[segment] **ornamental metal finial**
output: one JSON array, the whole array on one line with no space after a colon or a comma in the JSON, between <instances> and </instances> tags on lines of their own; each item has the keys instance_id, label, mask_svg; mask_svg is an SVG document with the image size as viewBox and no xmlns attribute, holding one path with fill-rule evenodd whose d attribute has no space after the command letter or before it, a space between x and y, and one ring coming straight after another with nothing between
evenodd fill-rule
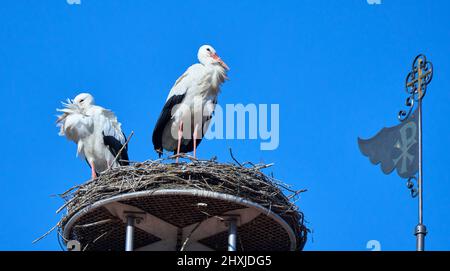
<instances>
[{"instance_id":1,"label":"ornamental metal finial","mask_svg":"<svg viewBox=\"0 0 450 271\"><path fill-rule=\"evenodd\" d=\"M411 197L414 198L418 196L418 189L416 187L417 180L416 176L412 176L408 178L406 185L408 189L409 189L411 193Z\"/></svg>"},{"instance_id":2,"label":"ornamental metal finial","mask_svg":"<svg viewBox=\"0 0 450 271\"><path fill-rule=\"evenodd\" d=\"M426 93L427 85L431 82L433 75L433 67L431 62L427 61L425 55L419 54L414 60L412 66L412 71L408 73L406 78L405 89L409 96L407 98L405 104L410 109L406 110L402 110L398 113L398 117L401 122L405 121L409 117L412 112L414 108L415 102L422 100Z\"/></svg>"}]
</instances>

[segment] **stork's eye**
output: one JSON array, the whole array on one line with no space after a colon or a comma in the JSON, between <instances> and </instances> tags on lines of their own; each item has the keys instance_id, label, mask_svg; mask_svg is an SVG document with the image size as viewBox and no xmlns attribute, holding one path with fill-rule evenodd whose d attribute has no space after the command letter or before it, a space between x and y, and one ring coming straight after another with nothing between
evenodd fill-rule
<instances>
[{"instance_id":1,"label":"stork's eye","mask_svg":"<svg viewBox=\"0 0 450 271\"><path fill-rule=\"evenodd\" d=\"M209 52L211 52L210 48L205 49Z\"/></svg>"},{"instance_id":2,"label":"stork's eye","mask_svg":"<svg viewBox=\"0 0 450 271\"><path fill-rule=\"evenodd\" d=\"M82 103L84 100L85 99L82 99L78 102Z\"/></svg>"}]
</instances>

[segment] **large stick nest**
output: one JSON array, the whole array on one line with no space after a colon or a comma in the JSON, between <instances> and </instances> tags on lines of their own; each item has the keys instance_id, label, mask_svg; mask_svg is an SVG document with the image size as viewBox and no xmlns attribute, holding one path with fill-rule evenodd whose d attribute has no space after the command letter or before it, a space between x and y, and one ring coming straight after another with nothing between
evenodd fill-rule
<instances>
[{"instance_id":1,"label":"large stick nest","mask_svg":"<svg viewBox=\"0 0 450 271\"><path fill-rule=\"evenodd\" d=\"M66 213L56 226L59 233L63 232L66 224L72 216L82 209L98 201L126 193L151 190L172 189L197 189L234 195L256 203L274 212L284 219L293 229L297 238L297 248L301 250L305 244L308 230L304 224L304 216L295 204L300 193L307 190L292 190L288 185L284 184L272 177L265 174L260 170L272 166L272 164L259 164L245 163L241 164L219 163L213 160L202 160L190 159L190 161L177 164L161 160L147 161L127 166L110 169L97 178L86 183L72 188L60 195L66 202L58 211L66 209Z\"/></svg>"}]
</instances>

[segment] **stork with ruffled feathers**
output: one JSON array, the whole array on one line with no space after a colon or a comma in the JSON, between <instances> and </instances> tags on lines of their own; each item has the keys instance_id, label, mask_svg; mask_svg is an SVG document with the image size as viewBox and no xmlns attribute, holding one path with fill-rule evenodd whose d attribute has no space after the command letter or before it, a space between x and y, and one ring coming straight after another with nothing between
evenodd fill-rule
<instances>
[{"instance_id":1,"label":"stork with ruffled feathers","mask_svg":"<svg viewBox=\"0 0 450 271\"><path fill-rule=\"evenodd\" d=\"M128 156L126 142L126 138L121 129L121 125L113 112L102 107L95 105L93 96L88 93L81 93L72 100L68 99L67 103L63 103L64 108L58 110L62 115L58 116L57 123L60 128L59 135L64 136L77 144L77 156L84 157L91 169L91 177L95 178L107 169L123 165L129 165ZM119 155L117 160L116 155Z\"/></svg>"}]
</instances>

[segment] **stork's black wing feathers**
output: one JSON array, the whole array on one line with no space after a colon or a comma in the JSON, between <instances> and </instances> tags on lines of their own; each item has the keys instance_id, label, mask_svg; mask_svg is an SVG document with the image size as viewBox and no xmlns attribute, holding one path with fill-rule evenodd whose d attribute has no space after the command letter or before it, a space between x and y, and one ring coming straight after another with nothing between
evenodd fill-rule
<instances>
[{"instance_id":1,"label":"stork's black wing feathers","mask_svg":"<svg viewBox=\"0 0 450 271\"><path fill-rule=\"evenodd\" d=\"M185 93L181 95L174 95L167 100L161 112L157 122L153 131L152 140L154 147L154 149L158 152L159 156L161 156L163 151L162 142L162 138L164 129L167 124L170 120L172 116L172 111L173 107L181 103L185 97Z\"/></svg>"},{"instance_id":2,"label":"stork's black wing feathers","mask_svg":"<svg viewBox=\"0 0 450 271\"><path fill-rule=\"evenodd\" d=\"M104 143L109 149L113 156L116 157L123 145L118 139L113 136L107 136L103 134L103 137ZM121 166L129 165L128 159L129 161L128 152L128 146L125 146L120 155L118 158L118 161ZM125 134L124 133L124 138L126 138Z\"/></svg>"}]
</instances>

